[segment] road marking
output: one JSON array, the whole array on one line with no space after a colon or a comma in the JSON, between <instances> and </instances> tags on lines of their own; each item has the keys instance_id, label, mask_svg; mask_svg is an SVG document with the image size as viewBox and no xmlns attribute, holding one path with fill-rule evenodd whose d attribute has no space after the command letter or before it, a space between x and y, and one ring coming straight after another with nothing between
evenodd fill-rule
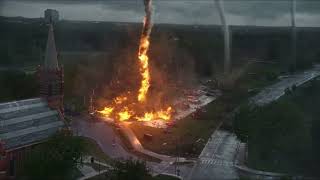
<instances>
[{"instance_id":1,"label":"road marking","mask_svg":"<svg viewBox=\"0 0 320 180\"><path fill-rule=\"evenodd\" d=\"M221 166L227 166L231 167L229 166L234 166L234 163L229 161L222 160L212 159L201 159L200 162L200 164L210 165Z\"/></svg>"}]
</instances>

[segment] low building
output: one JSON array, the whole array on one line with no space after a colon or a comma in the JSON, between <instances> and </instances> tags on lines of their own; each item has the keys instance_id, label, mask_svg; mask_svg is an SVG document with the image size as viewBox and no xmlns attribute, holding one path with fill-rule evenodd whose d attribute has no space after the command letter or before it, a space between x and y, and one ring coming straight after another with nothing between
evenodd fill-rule
<instances>
[{"instance_id":1,"label":"low building","mask_svg":"<svg viewBox=\"0 0 320 180\"><path fill-rule=\"evenodd\" d=\"M0 153L1 151L0 170L2 175L10 176L14 176L16 170L21 165L20 161L23 156L30 147L36 144L43 142L65 126L63 116L57 110L51 109L45 100L40 98L31 99L9 102L0 104Z\"/></svg>"}]
</instances>

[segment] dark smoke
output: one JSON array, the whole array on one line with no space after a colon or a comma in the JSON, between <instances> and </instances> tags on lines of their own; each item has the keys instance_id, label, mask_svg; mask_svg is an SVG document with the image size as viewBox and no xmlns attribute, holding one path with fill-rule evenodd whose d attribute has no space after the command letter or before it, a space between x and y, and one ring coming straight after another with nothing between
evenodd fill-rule
<instances>
[{"instance_id":1,"label":"dark smoke","mask_svg":"<svg viewBox=\"0 0 320 180\"><path fill-rule=\"evenodd\" d=\"M153 24L152 23L152 0L144 0L145 10L146 15L145 18L145 24L143 28L142 35L142 36L147 37L149 37L150 36Z\"/></svg>"}]
</instances>

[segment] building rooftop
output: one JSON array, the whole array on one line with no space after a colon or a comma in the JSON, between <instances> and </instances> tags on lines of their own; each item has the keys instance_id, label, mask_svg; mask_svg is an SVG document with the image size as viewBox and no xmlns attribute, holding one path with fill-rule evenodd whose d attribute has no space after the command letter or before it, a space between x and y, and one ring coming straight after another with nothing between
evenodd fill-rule
<instances>
[{"instance_id":1,"label":"building rooftop","mask_svg":"<svg viewBox=\"0 0 320 180\"><path fill-rule=\"evenodd\" d=\"M4 148L8 151L33 144L43 141L57 132L61 128L65 126L64 122L58 112L58 111L50 109L46 101L39 98L30 99L5 103L0 103L0 139L4 144Z\"/></svg>"}]
</instances>

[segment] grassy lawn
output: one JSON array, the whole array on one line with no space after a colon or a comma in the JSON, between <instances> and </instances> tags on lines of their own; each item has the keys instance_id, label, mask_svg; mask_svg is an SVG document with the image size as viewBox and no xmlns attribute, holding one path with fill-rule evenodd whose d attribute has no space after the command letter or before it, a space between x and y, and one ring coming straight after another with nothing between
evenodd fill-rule
<instances>
[{"instance_id":1,"label":"grassy lawn","mask_svg":"<svg viewBox=\"0 0 320 180\"><path fill-rule=\"evenodd\" d=\"M88 156L92 156L97 160L102 162L111 163L112 163L112 159L104 153L97 143L93 140L89 138L83 137L80 138L83 139L84 142L86 147L86 153Z\"/></svg>"},{"instance_id":2,"label":"grassy lawn","mask_svg":"<svg viewBox=\"0 0 320 180\"><path fill-rule=\"evenodd\" d=\"M251 64L251 65L247 67L247 69L243 75L238 79L237 84L237 88L244 88L252 91L255 93L267 86L273 84L278 81L277 76L279 76L284 70L277 66L273 65L255 64Z\"/></svg>"},{"instance_id":3,"label":"grassy lawn","mask_svg":"<svg viewBox=\"0 0 320 180\"><path fill-rule=\"evenodd\" d=\"M249 97L254 95L248 91L250 88L258 90L277 81L276 76L280 74L280 69L269 65L250 65L235 83L232 88L224 90L223 95L213 102L204 107L204 112L201 112L196 118L191 115L177 122L176 127L172 127L167 131L155 128L143 126L138 123L132 123L131 127L145 148L158 153L170 155L178 155L186 157L197 157L203 148L208 139L216 128L223 122L223 128L230 128L231 122L229 116L232 111ZM150 134L153 136L152 140L146 140L143 138L144 134Z\"/></svg>"},{"instance_id":4,"label":"grassy lawn","mask_svg":"<svg viewBox=\"0 0 320 180\"><path fill-rule=\"evenodd\" d=\"M96 163L85 163L85 165L91 166L94 170L98 172L101 171L108 169L107 168L107 167L100 165Z\"/></svg>"},{"instance_id":5,"label":"grassy lawn","mask_svg":"<svg viewBox=\"0 0 320 180\"><path fill-rule=\"evenodd\" d=\"M189 157L196 157L200 153L206 142L209 137L222 121L227 109L225 104L219 100L215 102L211 103L204 108L206 112L199 114L197 118L190 116L177 122L176 127L170 128L166 133L164 129L161 129L144 126L138 123L132 123L130 126L134 132L140 140L143 146L148 149L158 153L172 155L178 155ZM153 135L153 139L149 141L144 139L143 137L145 133Z\"/></svg>"}]
</instances>

